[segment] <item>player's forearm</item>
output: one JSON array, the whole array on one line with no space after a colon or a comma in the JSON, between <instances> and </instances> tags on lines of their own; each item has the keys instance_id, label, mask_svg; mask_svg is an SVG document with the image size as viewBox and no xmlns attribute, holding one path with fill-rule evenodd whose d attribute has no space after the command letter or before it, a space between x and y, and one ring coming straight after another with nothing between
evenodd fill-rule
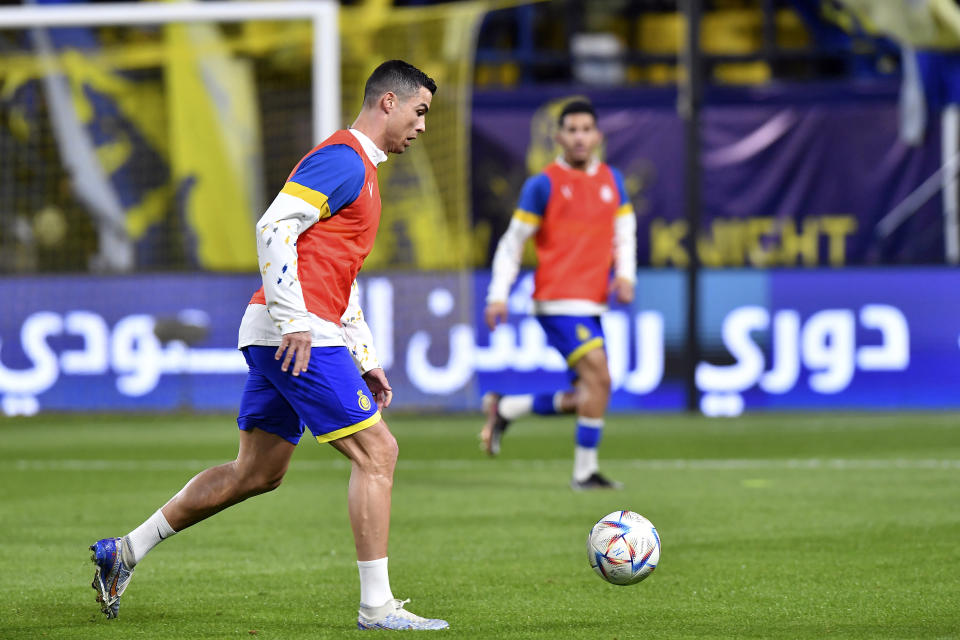
<instances>
[{"instance_id":1,"label":"player's forearm","mask_svg":"<svg viewBox=\"0 0 960 640\"><path fill-rule=\"evenodd\" d=\"M341 319L342 330L345 342L360 372L365 373L373 369L381 367L374 347L372 333L364 318L359 302L359 290L355 280L352 286L347 309Z\"/></svg>"},{"instance_id":2,"label":"player's forearm","mask_svg":"<svg viewBox=\"0 0 960 640\"><path fill-rule=\"evenodd\" d=\"M513 219L499 242L493 258L491 282L488 289L487 302L506 301L511 287L518 274L525 242L537 230L533 225Z\"/></svg>"},{"instance_id":3,"label":"player's forearm","mask_svg":"<svg viewBox=\"0 0 960 640\"><path fill-rule=\"evenodd\" d=\"M298 276L297 266L298 258L296 243L299 236L316 221L317 215L310 206L296 198L281 193L257 223L257 249L259 266L263 282L267 311L282 334L300 331L310 331L309 318Z\"/></svg>"},{"instance_id":4,"label":"player's forearm","mask_svg":"<svg viewBox=\"0 0 960 640\"><path fill-rule=\"evenodd\" d=\"M637 268L636 259L636 216L632 213L617 216L615 220L614 249L614 271L616 277L631 281L635 281Z\"/></svg>"}]
</instances>

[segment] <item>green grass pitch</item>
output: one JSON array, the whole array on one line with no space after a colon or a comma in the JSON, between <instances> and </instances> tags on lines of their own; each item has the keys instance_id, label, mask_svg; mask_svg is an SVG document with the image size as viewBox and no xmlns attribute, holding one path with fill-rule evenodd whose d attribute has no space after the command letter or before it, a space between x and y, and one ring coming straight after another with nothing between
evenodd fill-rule
<instances>
[{"instance_id":1,"label":"green grass pitch","mask_svg":"<svg viewBox=\"0 0 960 640\"><path fill-rule=\"evenodd\" d=\"M478 451L479 416L395 416L389 419L402 451L394 491L390 562L392 589L417 614L448 618L450 638L960 638L960 415L932 414L771 414L724 420L658 415L610 416L601 452L601 469L627 485L621 492L574 493L567 487L572 464L572 420L564 418L523 420L510 427L499 459L487 459ZM359 587L346 506L347 465L332 448L305 438L280 489L232 508L162 543L137 569L115 621L104 620L95 603L88 546L97 538L128 533L202 468L231 459L237 450L232 416L48 416L0 421L0 638L354 638ZM661 565L645 582L622 588L603 583L588 566L584 537L597 518L623 507L650 517L662 535Z\"/></svg>"}]
</instances>

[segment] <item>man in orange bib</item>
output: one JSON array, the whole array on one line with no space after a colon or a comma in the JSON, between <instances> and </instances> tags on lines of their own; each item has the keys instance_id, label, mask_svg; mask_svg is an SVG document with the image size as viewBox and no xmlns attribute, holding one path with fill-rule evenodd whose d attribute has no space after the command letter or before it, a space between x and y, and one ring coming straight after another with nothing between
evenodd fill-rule
<instances>
[{"instance_id":1,"label":"man in orange bib","mask_svg":"<svg viewBox=\"0 0 960 640\"><path fill-rule=\"evenodd\" d=\"M533 235L538 263L534 278L534 312L550 343L566 358L575 390L539 395L502 395L493 391L484 395L483 406L487 418L480 436L489 455L499 454L502 435L511 421L531 412L546 415L577 413L575 460L571 487L576 490L620 488L620 484L599 473L597 456L611 385L600 318L611 292L623 304L633 301L636 272L636 218L619 171L597 160L593 155L602 140L592 104L580 100L566 104L561 113L556 139L563 151L562 156L525 184L508 230L501 237L493 261L492 278L488 291L484 318L491 329L507 318L507 296L519 270L523 245Z\"/></svg>"},{"instance_id":2,"label":"man in orange bib","mask_svg":"<svg viewBox=\"0 0 960 640\"><path fill-rule=\"evenodd\" d=\"M250 369L238 416L240 444L237 460L201 472L141 525L125 536L100 540L91 546L96 569L93 585L102 609L109 619L118 615L119 600L137 563L162 540L244 499L278 488L297 443L307 427L320 443L329 442L352 462L348 499L361 586L357 626L362 629L442 629L449 626L444 620L423 618L404 609L404 601L392 597L387 570L387 548L393 475L398 453L397 443L379 412L390 404L392 391L373 349L371 335L359 307L355 279L374 242L380 218L381 206L376 167L391 153L402 153L425 129L425 117L437 87L433 80L408 63L396 59L378 66L366 83L362 110L350 129L338 131L303 157L256 226L258 257L263 284L248 304L240 326L239 345Z\"/></svg>"}]
</instances>

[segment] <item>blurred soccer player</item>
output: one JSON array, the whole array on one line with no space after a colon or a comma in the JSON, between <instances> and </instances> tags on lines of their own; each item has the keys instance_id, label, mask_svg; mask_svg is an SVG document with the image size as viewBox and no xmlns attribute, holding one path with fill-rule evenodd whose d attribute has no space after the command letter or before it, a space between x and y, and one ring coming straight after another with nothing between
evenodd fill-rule
<instances>
[{"instance_id":1,"label":"blurred soccer player","mask_svg":"<svg viewBox=\"0 0 960 640\"><path fill-rule=\"evenodd\" d=\"M123 537L102 539L91 546L96 569L93 585L106 617L116 618L120 599L135 567L158 542L238 502L279 487L305 425L320 443L329 442L352 462L348 499L361 585L358 625L361 629L443 629L446 621L419 617L402 608L406 602L393 598L386 566L393 473L399 449L379 410L390 405L392 390L375 354L370 333L359 307L355 279L374 242L382 210L376 168L391 153L402 153L423 131L436 83L419 70L400 60L380 64L366 82L363 107L352 128L336 132L302 158L256 227L258 258L264 286L250 300L240 326L239 344L250 370L239 408L239 452L235 461L202 471L145 522Z\"/></svg>"},{"instance_id":2,"label":"blurred soccer player","mask_svg":"<svg viewBox=\"0 0 960 640\"><path fill-rule=\"evenodd\" d=\"M510 422L532 411L540 415L577 414L575 459L571 487L576 490L616 488L623 486L599 473L597 451L601 438L611 386L600 319L610 293L625 304L633 301L636 266L636 220L620 172L593 157L602 139L591 103L576 101L566 104L561 113L556 137L563 155L525 183L509 227L500 240L493 261L493 273L486 300L485 321L492 330L507 317L507 297L518 272L525 242L533 234L539 264L535 272L534 313L545 332L549 343L566 358L575 390L539 395L501 395L492 391L483 397L483 407L487 418L480 436L489 455L498 455L503 434Z\"/></svg>"}]
</instances>

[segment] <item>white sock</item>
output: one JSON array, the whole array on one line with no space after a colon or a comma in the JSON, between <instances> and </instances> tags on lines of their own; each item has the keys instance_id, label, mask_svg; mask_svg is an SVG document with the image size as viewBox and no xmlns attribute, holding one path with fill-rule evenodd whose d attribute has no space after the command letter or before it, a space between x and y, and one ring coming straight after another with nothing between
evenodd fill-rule
<instances>
[{"instance_id":1,"label":"white sock","mask_svg":"<svg viewBox=\"0 0 960 640\"><path fill-rule=\"evenodd\" d=\"M581 482L585 480L598 470L597 448L588 448L577 446L575 450L574 471L574 479Z\"/></svg>"},{"instance_id":2,"label":"white sock","mask_svg":"<svg viewBox=\"0 0 960 640\"><path fill-rule=\"evenodd\" d=\"M534 396L530 395L508 395L501 398L498 405L498 412L506 420L511 421L528 414L532 413Z\"/></svg>"},{"instance_id":3,"label":"white sock","mask_svg":"<svg viewBox=\"0 0 960 640\"><path fill-rule=\"evenodd\" d=\"M155 513L142 524L127 535L126 539L133 557L130 563L131 568L137 564L147 553L161 541L176 533L169 524L159 508ZM129 559L124 557L125 562Z\"/></svg>"},{"instance_id":4,"label":"white sock","mask_svg":"<svg viewBox=\"0 0 960 640\"><path fill-rule=\"evenodd\" d=\"M379 607L394 598L389 584L388 567L388 558L384 557L379 559L370 561L357 561L360 579L361 591L361 605L369 607Z\"/></svg>"}]
</instances>

